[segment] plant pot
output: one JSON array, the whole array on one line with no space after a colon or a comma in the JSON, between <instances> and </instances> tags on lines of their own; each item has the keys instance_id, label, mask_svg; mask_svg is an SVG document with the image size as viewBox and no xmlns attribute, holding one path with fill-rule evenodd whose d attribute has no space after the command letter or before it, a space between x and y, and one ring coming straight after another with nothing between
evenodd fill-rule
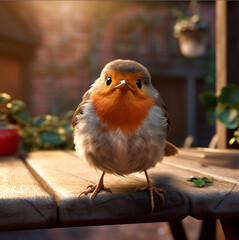
<instances>
[{"instance_id":1,"label":"plant pot","mask_svg":"<svg viewBox=\"0 0 239 240\"><path fill-rule=\"evenodd\" d=\"M202 56L206 51L207 41L207 33L205 29L197 29L195 30L186 30L180 33L178 40L180 50L183 56L190 58L194 58Z\"/></svg>"},{"instance_id":2,"label":"plant pot","mask_svg":"<svg viewBox=\"0 0 239 240\"><path fill-rule=\"evenodd\" d=\"M17 126L11 125L7 125L5 126L0 126L0 156L12 155L16 153L18 150L19 142L20 140L19 129Z\"/></svg>"}]
</instances>

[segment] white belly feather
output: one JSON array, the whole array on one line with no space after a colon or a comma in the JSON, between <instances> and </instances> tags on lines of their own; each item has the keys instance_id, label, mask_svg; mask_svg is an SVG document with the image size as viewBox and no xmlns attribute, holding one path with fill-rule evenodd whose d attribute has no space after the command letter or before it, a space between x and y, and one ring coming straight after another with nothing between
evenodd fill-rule
<instances>
[{"instance_id":1,"label":"white belly feather","mask_svg":"<svg viewBox=\"0 0 239 240\"><path fill-rule=\"evenodd\" d=\"M128 135L129 136L123 134L119 128L116 132L108 131L100 131L101 124L98 117L96 116L92 107L92 103L90 101L84 105L83 114L77 116L77 124L74 133L74 141L76 150L80 158L87 162L92 166L103 171L119 175L123 175L148 169L155 166L157 162L161 161L164 155L165 142L167 131L167 119L164 117L162 109L158 106L152 107L148 116L139 128L136 133Z\"/></svg>"}]
</instances>

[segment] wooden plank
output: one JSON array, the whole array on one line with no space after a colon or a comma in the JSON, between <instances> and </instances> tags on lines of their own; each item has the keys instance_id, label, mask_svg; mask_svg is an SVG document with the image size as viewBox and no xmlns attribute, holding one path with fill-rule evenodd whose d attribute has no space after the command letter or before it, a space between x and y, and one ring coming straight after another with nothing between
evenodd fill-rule
<instances>
[{"instance_id":1,"label":"wooden plank","mask_svg":"<svg viewBox=\"0 0 239 240\"><path fill-rule=\"evenodd\" d=\"M205 219L202 223L202 225L200 233L199 240L216 240L216 219Z\"/></svg>"},{"instance_id":2,"label":"wooden plank","mask_svg":"<svg viewBox=\"0 0 239 240\"><path fill-rule=\"evenodd\" d=\"M209 164L210 162L201 161L196 158L190 158L191 160L183 158L184 157L168 157L170 158L165 158L163 161L164 164L170 165L175 167L180 168L207 176L216 179L227 181L233 183L237 183L239 179L238 169L235 169L227 168L219 166L215 166L213 161L216 161L216 159L211 160L213 164ZM227 165L226 162L225 165Z\"/></svg>"},{"instance_id":3,"label":"wooden plank","mask_svg":"<svg viewBox=\"0 0 239 240\"><path fill-rule=\"evenodd\" d=\"M145 177L141 178L134 174L124 177L120 177L106 173L104 181L105 185L111 188L113 194L103 191L101 191L93 201L93 207L88 196L77 197L90 184L96 183L100 177L101 173L96 171L83 162L72 152L50 151L47 152L37 152L29 154L26 161L32 172L50 194L54 197L58 204L60 225L65 226L103 224L125 223L136 222L143 222L180 220L187 216L189 205L187 199L179 192L175 189L164 192L165 204L163 205L161 199L155 195L155 210L152 216L150 216L150 200L148 191L134 191L146 184Z\"/></svg>"},{"instance_id":4,"label":"wooden plank","mask_svg":"<svg viewBox=\"0 0 239 240\"><path fill-rule=\"evenodd\" d=\"M57 217L57 207L55 202L41 187L28 170L25 164L19 159L15 157L1 157L0 160L0 231L25 229L49 227L55 225Z\"/></svg>"},{"instance_id":5,"label":"wooden plank","mask_svg":"<svg viewBox=\"0 0 239 240\"><path fill-rule=\"evenodd\" d=\"M187 178L191 176L203 177L205 175L195 171L167 164L163 160L163 164L158 164L157 167L149 171L152 179L157 182L161 184L164 188L169 189L172 187L174 189L178 189L182 194L187 196L189 200L190 204L190 215L198 219L213 218L225 218L233 216L238 218L239 214L239 188L238 181L232 178L232 182L227 181L219 176L214 181L212 184L206 184L204 187L200 188L195 185L191 182L186 181Z\"/></svg>"},{"instance_id":6,"label":"wooden plank","mask_svg":"<svg viewBox=\"0 0 239 240\"><path fill-rule=\"evenodd\" d=\"M42 157L41 153L36 153L29 155L27 162L34 173L56 199L59 205L60 222L62 226L71 225L81 225L151 221L170 221L170 218L180 218L185 214L187 201L187 197L190 202L190 214L198 219L211 218L218 218L234 216L239 216L239 192L238 179L236 173L224 172L225 168L209 168L204 167L204 171L197 170L198 165L185 168L180 167L185 164L185 162L178 166L171 164L166 160L149 171L150 176L158 187L163 187L166 191L164 195L165 199L165 204L163 207L160 199L156 198L155 214L150 218L148 214L150 209L149 206L149 193L144 191L133 192L135 188L143 186L145 182L145 177L143 173L133 174L124 178L111 175L106 175L105 184L112 188L113 194L107 193L103 191L94 199L92 208L88 196L84 197L78 198L79 193L83 191L88 184L95 183L101 175L83 163L73 154L62 152L51 152ZM206 173L208 177L212 176L215 180L213 184L208 184L202 188L197 187L192 183L185 180L192 175L203 177ZM174 157L175 162L180 160Z\"/></svg>"},{"instance_id":7,"label":"wooden plank","mask_svg":"<svg viewBox=\"0 0 239 240\"><path fill-rule=\"evenodd\" d=\"M204 157L206 158L211 157L215 157L226 158L235 159L233 158L239 159L239 150L235 149L217 149L207 148L197 147L195 148L180 148L179 150L179 154L181 155L185 153L189 153L197 155L197 153L201 155L200 157Z\"/></svg>"},{"instance_id":8,"label":"wooden plank","mask_svg":"<svg viewBox=\"0 0 239 240\"><path fill-rule=\"evenodd\" d=\"M192 149L180 149L179 152L178 158L182 159L186 159L196 161L206 165L212 165L219 166L227 168L231 168L236 169L234 168L239 168L239 151L237 150L229 150L201 148L194 148Z\"/></svg>"},{"instance_id":9,"label":"wooden plank","mask_svg":"<svg viewBox=\"0 0 239 240\"><path fill-rule=\"evenodd\" d=\"M227 81L227 1L225 0L221 0L223 1L216 1L216 91L220 90L220 89L226 85ZM218 137L218 141L217 146L219 148L226 148L227 144L227 133L225 125L223 125L218 119L216 122L216 133Z\"/></svg>"},{"instance_id":10,"label":"wooden plank","mask_svg":"<svg viewBox=\"0 0 239 240\"><path fill-rule=\"evenodd\" d=\"M228 219L228 218L226 219L222 219L220 220L223 230L224 233L227 240L236 240L238 239L238 235L237 237L235 230L236 230L236 226L235 229L232 223L232 219Z\"/></svg>"},{"instance_id":11,"label":"wooden plank","mask_svg":"<svg viewBox=\"0 0 239 240\"><path fill-rule=\"evenodd\" d=\"M174 238L174 240L187 240L187 239L183 226L182 222L178 221L174 222L176 221L173 221L169 222L169 225Z\"/></svg>"}]
</instances>

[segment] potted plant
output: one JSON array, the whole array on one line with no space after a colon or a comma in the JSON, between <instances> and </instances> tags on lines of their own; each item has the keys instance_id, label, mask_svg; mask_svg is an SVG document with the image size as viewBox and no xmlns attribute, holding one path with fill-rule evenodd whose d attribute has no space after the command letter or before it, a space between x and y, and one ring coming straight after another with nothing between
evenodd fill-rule
<instances>
[{"instance_id":1,"label":"potted plant","mask_svg":"<svg viewBox=\"0 0 239 240\"><path fill-rule=\"evenodd\" d=\"M230 139L229 144L231 145L235 142L239 143L239 85L232 84L228 84L218 92L216 93L213 91L208 91L201 94L200 94L199 98L201 103L207 108L207 116L210 122L214 122L216 118L222 122L228 129L233 129L234 131L233 135L235 135Z\"/></svg>"},{"instance_id":2,"label":"potted plant","mask_svg":"<svg viewBox=\"0 0 239 240\"><path fill-rule=\"evenodd\" d=\"M206 22L202 19L198 13L193 13L189 15L186 15L179 11L175 11L175 14L177 18L176 22L174 26L174 35L178 40L180 52L186 57L190 58L194 58L202 56L205 53L207 44L207 29L208 27Z\"/></svg>"},{"instance_id":3,"label":"potted plant","mask_svg":"<svg viewBox=\"0 0 239 240\"><path fill-rule=\"evenodd\" d=\"M37 116L31 121L31 125L23 129L22 133L24 141L24 149L28 151L41 150L64 149L73 149L74 146L73 141L73 129L71 125L71 121L74 111L69 111L61 118L57 117L59 116L49 115L43 115Z\"/></svg>"},{"instance_id":4,"label":"potted plant","mask_svg":"<svg viewBox=\"0 0 239 240\"><path fill-rule=\"evenodd\" d=\"M9 94L5 93L0 93L0 156L7 155L15 154L17 151L19 146L20 136L20 127L24 125L29 124L29 115L26 109L26 104L19 100L11 100L11 96Z\"/></svg>"},{"instance_id":5,"label":"potted plant","mask_svg":"<svg viewBox=\"0 0 239 240\"><path fill-rule=\"evenodd\" d=\"M73 141L73 129L71 125L71 121L74 111L68 111L61 119L57 116L51 115L41 115L31 119L27 110L25 103L19 100L11 100L11 95L4 93L0 93L0 156L6 155L10 155L16 153L19 147L20 138L22 139L21 150L26 151L42 150L61 149L73 149L74 146Z\"/></svg>"}]
</instances>

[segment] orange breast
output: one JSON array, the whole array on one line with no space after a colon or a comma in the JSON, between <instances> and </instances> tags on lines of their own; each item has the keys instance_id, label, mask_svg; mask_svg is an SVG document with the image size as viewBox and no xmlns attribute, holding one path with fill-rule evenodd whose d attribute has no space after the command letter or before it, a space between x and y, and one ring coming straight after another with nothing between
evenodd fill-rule
<instances>
[{"instance_id":1,"label":"orange breast","mask_svg":"<svg viewBox=\"0 0 239 240\"><path fill-rule=\"evenodd\" d=\"M154 99L148 96L140 95L133 94L130 90L128 91L115 90L107 94L99 92L92 94L91 98L93 103L93 107L97 115L103 123L107 123L107 129L114 131L116 131L119 127L123 133L127 134L134 133L137 129L142 123L147 116L150 110L154 103Z\"/></svg>"}]
</instances>

